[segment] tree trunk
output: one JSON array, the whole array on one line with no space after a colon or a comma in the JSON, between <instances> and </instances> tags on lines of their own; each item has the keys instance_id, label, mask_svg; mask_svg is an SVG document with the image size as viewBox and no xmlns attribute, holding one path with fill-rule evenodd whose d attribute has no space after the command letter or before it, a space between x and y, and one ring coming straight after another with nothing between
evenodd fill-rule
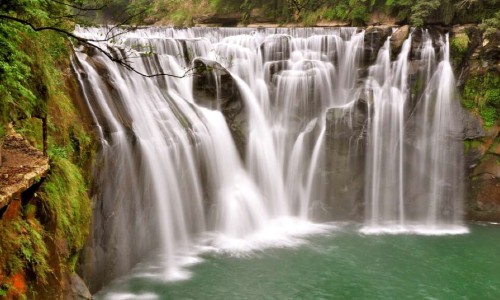
<instances>
[{"instance_id":1,"label":"tree trunk","mask_svg":"<svg viewBox=\"0 0 500 300\"><path fill-rule=\"evenodd\" d=\"M2 166L3 160L2 154L3 142L3 138L0 138L0 167Z\"/></svg>"},{"instance_id":2,"label":"tree trunk","mask_svg":"<svg viewBox=\"0 0 500 300\"><path fill-rule=\"evenodd\" d=\"M42 131L43 149L43 153L46 157L48 148L47 143L48 135L47 122L47 118L46 116L42 118Z\"/></svg>"}]
</instances>

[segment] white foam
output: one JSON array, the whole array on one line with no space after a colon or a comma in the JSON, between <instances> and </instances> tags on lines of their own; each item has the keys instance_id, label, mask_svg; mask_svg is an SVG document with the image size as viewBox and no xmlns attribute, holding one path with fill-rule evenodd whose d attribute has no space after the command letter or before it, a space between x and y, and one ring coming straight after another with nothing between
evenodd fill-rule
<instances>
[{"instance_id":1,"label":"white foam","mask_svg":"<svg viewBox=\"0 0 500 300\"><path fill-rule=\"evenodd\" d=\"M412 234L432 236L453 235L458 235L465 234L469 233L469 229L465 226L461 225L444 225L440 226L432 225L380 225L382 226L376 225L378 226L363 226L359 231L360 233L368 235L375 235L390 234L394 235L399 234Z\"/></svg>"},{"instance_id":2,"label":"white foam","mask_svg":"<svg viewBox=\"0 0 500 300\"><path fill-rule=\"evenodd\" d=\"M198 256L199 252L191 250L190 251L180 252L171 257L161 254L151 257L147 260L136 265L131 273L131 277L136 278L146 278L150 280L155 280L161 282L171 282L187 280L191 278L193 274L187 269L204 261L202 258Z\"/></svg>"},{"instance_id":3,"label":"white foam","mask_svg":"<svg viewBox=\"0 0 500 300\"><path fill-rule=\"evenodd\" d=\"M338 227L332 224L318 224L296 218L291 218L287 217L273 220L263 229L241 238L230 237L222 233L213 233L209 235L210 242L208 246L202 247L206 251L228 254L239 257L247 256L254 252L269 248L297 247L306 243L305 237L314 235L327 233Z\"/></svg>"},{"instance_id":4,"label":"white foam","mask_svg":"<svg viewBox=\"0 0 500 300\"><path fill-rule=\"evenodd\" d=\"M104 298L107 300L153 300L160 299L156 294L150 293L139 294L127 293L111 293Z\"/></svg>"}]
</instances>

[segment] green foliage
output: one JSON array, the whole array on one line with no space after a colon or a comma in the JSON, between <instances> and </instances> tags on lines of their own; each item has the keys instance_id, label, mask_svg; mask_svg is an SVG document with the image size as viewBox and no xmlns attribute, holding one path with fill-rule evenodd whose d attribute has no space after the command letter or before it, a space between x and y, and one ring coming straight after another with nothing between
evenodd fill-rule
<instances>
[{"instance_id":1,"label":"green foliage","mask_svg":"<svg viewBox=\"0 0 500 300\"><path fill-rule=\"evenodd\" d=\"M369 19L369 15L374 8L375 2L372 0L337 0L328 2L320 11L322 16L325 20L332 21L343 21L351 23L354 26L361 26L365 24Z\"/></svg>"},{"instance_id":2,"label":"green foliage","mask_svg":"<svg viewBox=\"0 0 500 300\"><path fill-rule=\"evenodd\" d=\"M450 47L451 45L451 51L454 51L460 54L464 54L469 46L469 41L470 43L468 36L465 34L461 34L454 36L451 40Z\"/></svg>"},{"instance_id":3,"label":"green foliage","mask_svg":"<svg viewBox=\"0 0 500 300\"><path fill-rule=\"evenodd\" d=\"M425 19L433 13L440 7L441 1L439 0L417 0L413 6L412 4L411 10L410 23L415 26L419 27L424 25Z\"/></svg>"},{"instance_id":4,"label":"green foliage","mask_svg":"<svg viewBox=\"0 0 500 300\"><path fill-rule=\"evenodd\" d=\"M497 118L498 114L497 113L497 109L488 105L489 106L485 106L480 110L481 116L484 122L485 127L492 127L497 122Z\"/></svg>"},{"instance_id":5,"label":"green foliage","mask_svg":"<svg viewBox=\"0 0 500 300\"><path fill-rule=\"evenodd\" d=\"M29 85L30 64L31 60L27 53L20 48L23 38L26 34L17 26L0 21L0 99L3 99L0 103L0 110L2 123L6 123L20 117L30 116L34 110L36 98Z\"/></svg>"},{"instance_id":6,"label":"green foliage","mask_svg":"<svg viewBox=\"0 0 500 300\"><path fill-rule=\"evenodd\" d=\"M491 18L491 11L498 11L500 0L276 0L270 1L256 0L252 1L248 0L241 1L233 0L153 0L151 5L144 4L138 7L149 7L148 12L156 20L165 19L180 24L190 23L193 17L213 14L242 13L242 23L249 23L251 12L257 9L259 16L272 17L277 22L302 22L305 26L314 25L321 20L349 22L352 26L361 26L367 23L372 13L377 12L382 12L396 18L399 23L408 24L415 26L423 26L429 21L443 23L443 24L480 22L485 19L485 26L492 28L498 28L498 17ZM123 4L138 2L137 0L114 0Z\"/></svg>"},{"instance_id":7,"label":"green foliage","mask_svg":"<svg viewBox=\"0 0 500 300\"><path fill-rule=\"evenodd\" d=\"M0 145L2 141L6 134L6 128L5 123L4 125L1 121L0 124Z\"/></svg>"},{"instance_id":8,"label":"green foliage","mask_svg":"<svg viewBox=\"0 0 500 300\"><path fill-rule=\"evenodd\" d=\"M368 2L368 1L359 0L357 1L350 0L349 3L351 6L351 10L349 19L350 19L352 25L356 26L360 26L364 25L368 21L371 8Z\"/></svg>"},{"instance_id":9,"label":"green foliage","mask_svg":"<svg viewBox=\"0 0 500 300\"><path fill-rule=\"evenodd\" d=\"M113 0L105 3L105 8L99 12L102 23L111 23L120 24L124 22L127 24L132 23L143 23L149 17L153 15L153 2L148 0Z\"/></svg>"},{"instance_id":10,"label":"green foliage","mask_svg":"<svg viewBox=\"0 0 500 300\"><path fill-rule=\"evenodd\" d=\"M30 143L33 146L39 150L43 150L42 122L42 119L32 118L27 119L18 120L15 124L15 130L26 138Z\"/></svg>"},{"instance_id":11,"label":"green foliage","mask_svg":"<svg viewBox=\"0 0 500 300\"><path fill-rule=\"evenodd\" d=\"M500 28L500 10L499 10L494 14L495 15L491 18L484 19L480 25L480 28L485 31L485 33L487 36L492 34L499 30Z\"/></svg>"},{"instance_id":12,"label":"green foliage","mask_svg":"<svg viewBox=\"0 0 500 300\"><path fill-rule=\"evenodd\" d=\"M170 16L171 20L175 23L174 24L181 26L187 26L192 25L192 16L189 10L177 10L173 12L172 12Z\"/></svg>"},{"instance_id":13,"label":"green foliage","mask_svg":"<svg viewBox=\"0 0 500 300\"><path fill-rule=\"evenodd\" d=\"M459 24L474 23L480 23L484 20L490 18L499 11L500 1L498 0L454 0L453 4L455 7L455 11L454 22Z\"/></svg>"},{"instance_id":14,"label":"green foliage","mask_svg":"<svg viewBox=\"0 0 500 300\"><path fill-rule=\"evenodd\" d=\"M485 127L490 127L494 125L498 122L500 107L500 79L498 75L492 72L490 72L483 75L474 76L468 79L465 85L462 97L462 103L464 107L480 115L484 122Z\"/></svg>"},{"instance_id":15,"label":"green foliage","mask_svg":"<svg viewBox=\"0 0 500 300\"><path fill-rule=\"evenodd\" d=\"M464 146L466 151L473 150L477 149L484 145L484 142L480 140L474 139L472 140L464 140Z\"/></svg>"},{"instance_id":16,"label":"green foliage","mask_svg":"<svg viewBox=\"0 0 500 300\"><path fill-rule=\"evenodd\" d=\"M209 4L211 8L215 10L215 12L222 13L234 12L239 10L242 4L246 3L241 1L223 0L208 0ZM193 5L197 5L196 1L194 1Z\"/></svg>"},{"instance_id":17,"label":"green foliage","mask_svg":"<svg viewBox=\"0 0 500 300\"><path fill-rule=\"evenodd\" d=\"M88 168L94 150L88 128L84 127L78 113L73 104L68 86L72 82L68 75L71 46L63 35L50 31L35 31L25 25L9 20L2 16L14 17L29 21L33 26L53 26L58 29L72 31L75 11L63 3L70 3L74 6L89 5L90 1L10 0L12 1L0 1L0 140L3 135L5 124L13 121L16 129L38 148L42 149L42 132L40 118L47 118L49 135L48 145L52 168L39 193L23 207L23 216L18 216L14 219L0 220L0 275L9 276L22 271L28 274L29 284L46 284L50 268L74 271L78 256L88 234L90 226L91 205L87 193L87 185L84 178L83 167ZM48 265L48 241L54 242L58 252L49 254L60 256L62 265ZM0 286L0 298L7 293L9 286L4 284Z\"/></svg>"},{"instance_id":18,"label":"green foliage","mask_svg":"<svg viewBox=\"0 0 500 300\"><path fill-rule=\"evenodd\" d=\"M307 13L303 18L303 22L304 26L314 26L318 21L320 17L320 16L318 13L314 12L311 13Z\"/></svg>"},{"instance_id":19,"label":"green foliage","mask_svg":"<svg viewBox=\"0 0 500 300\"><path fill-rule=\"evenodd\" d=\"M450 55L452 60L453 66L457 67L458 66L462 65L463 60L466 59L467 49L468 51L470 41L466 33L459 33L451 38L450 41Z\"/></svg>"},{"instance_id":20,"label":"green foliage","mask_svg":"<svg viewBox=\"0 0 500 300\"><path fill-rule=\"evenodd\" d=\"M344 21L348 19L348 9L346 5L342 4L339 5L334 7L331 7L327 8L324 10L323 17L327 20L331 21L333 20L337 20Z\"/></svg>"},{"instance_id":21,"label":"green foliage","mask_svg":"<svg viewBox=\"0 0 500 300\"><path fill-rule=\"evenodd\" d=\"M46 115L47 100L51 97L50 92L58 88L59 81L52 81L55 68L46 62L57 61L68 57L68 46L62 36L53 32L36 32L25 25L0 17L0 100L0 124L4 124L21 119L28 119L34 116L39 117ZM32 0L16 0L1 3L0 8L0 14L26 20L35 26L51 26L55 23L60 30L71 30L70 22L63 16L71 13L69 6L50 1ZM76 6L82 1L74 1Z\"/></svg>"}]
</instances>

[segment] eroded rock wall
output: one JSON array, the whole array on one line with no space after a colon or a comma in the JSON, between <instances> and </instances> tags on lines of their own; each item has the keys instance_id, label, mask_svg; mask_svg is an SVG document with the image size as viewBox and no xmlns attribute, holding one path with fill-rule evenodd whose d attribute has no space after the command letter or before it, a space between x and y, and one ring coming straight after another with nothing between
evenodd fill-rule
<instances>
[{"instance_id":1,"label":"eroded rock wall","mask_svg":"<svg viewBox=\"0 0 500 300\"><path fill-rule=\"evenodd\" d=\"M466 206L467 218L471 220L488 221L500 221L500 126L499 122L500 108L500 30L486 35L478 26L473 25L453 26L450 35L450 44L451 58L458 81L462 104L464 108L463 117L464 131L463 136L466 162L467 178L466 189L467 187Z\"/></svg>"}]
</instances>

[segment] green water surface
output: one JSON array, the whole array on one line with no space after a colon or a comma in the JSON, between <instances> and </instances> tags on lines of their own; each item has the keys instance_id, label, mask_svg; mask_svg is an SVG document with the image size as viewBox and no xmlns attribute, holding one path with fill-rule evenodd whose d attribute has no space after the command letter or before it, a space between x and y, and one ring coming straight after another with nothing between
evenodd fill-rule
<instances>
[{"instance_id":1,"label":"green water surface","mask_svg":"<svg viewBox=\"0 0 500 300\"><path fill-rule=\"evenodd\" d=\"M333 231L327 235L308 237L308 243L296 248L266 249L243 258L232 257L226 254L207 253L202 256L204 261L191 267L192 276L189 280L167 283L153 278L128 276L109 285L97 295L96 299L495 299L500 299L500 225L469 224L470 233L463 235L433 236L407 235L362 235L353 224Z\"/></svg>"}]
</instances>

